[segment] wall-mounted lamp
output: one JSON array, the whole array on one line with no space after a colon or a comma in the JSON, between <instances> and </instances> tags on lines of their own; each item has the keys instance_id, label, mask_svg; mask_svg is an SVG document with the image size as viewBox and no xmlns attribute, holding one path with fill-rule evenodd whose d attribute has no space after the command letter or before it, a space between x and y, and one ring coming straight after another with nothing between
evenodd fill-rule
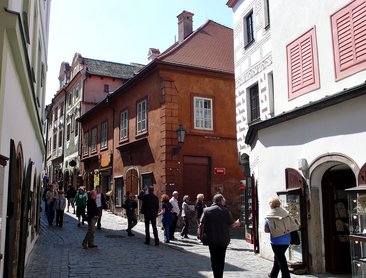
<instances>
[{"instance_id":1,"label":"wall-mounted lamp","mask_svg":"<svg viewBox=\"0 0 366 278\"><path fill-rule=\"evenodd\" d=\"M304 173L308 171L308 164L306 159L304 158L302 158L298 160L298 169Z\"/></svg>"},{"instance_id":2,"label":"wall-mounted lamp","mask_svg":"<svg viewBox=\"0 0 366 278\"><path fill-rule=\"evenodd\" d=\"M184 144L185 139L186 131L181 123L176 131L177 137L177 138L179 146L175 148L173 148L172 152L173 156L177 155L180 151L181 150L181 146L180 145Z\"/></svg>"}]
</instances>

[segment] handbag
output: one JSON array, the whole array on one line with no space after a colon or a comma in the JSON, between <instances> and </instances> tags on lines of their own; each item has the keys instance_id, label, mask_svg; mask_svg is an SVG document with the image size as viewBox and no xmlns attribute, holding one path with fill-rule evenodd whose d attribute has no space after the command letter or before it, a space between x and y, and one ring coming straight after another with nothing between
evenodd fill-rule
<instances>
[{"instance_id":1,"label":"handbag","mask_svg":"<svg viewBox=\"0 0 366 278\"><path fill-rule=\"evenodd\" d=\"M299 231L293 231L290 233L291 237L290 244L293 245L300 245L300 238L298 232Z\"/></svg>"}]
</instances>

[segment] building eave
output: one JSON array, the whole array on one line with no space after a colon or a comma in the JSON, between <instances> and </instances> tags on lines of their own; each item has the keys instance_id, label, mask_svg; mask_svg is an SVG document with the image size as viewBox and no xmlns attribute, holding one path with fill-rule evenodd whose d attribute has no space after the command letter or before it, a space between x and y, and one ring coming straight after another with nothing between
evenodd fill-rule
<instances>
[{"instance_id":1,"label":"building eave","mask_svg":"<svg viewBox=\"0 0 366 278\"><path fill-rule=\"evenodd\" d=\"M364 83L342 91L333 95L326 97L314 102L309 103L303 106L276 116L266 120L253 123L249 125L249 128L245 138L245 143L249 145L253 145L257 137L258 131L273 126L317 111L323 109L336 105L343 102L366 94L366 81Z\"/></svg>"}]
</instances>

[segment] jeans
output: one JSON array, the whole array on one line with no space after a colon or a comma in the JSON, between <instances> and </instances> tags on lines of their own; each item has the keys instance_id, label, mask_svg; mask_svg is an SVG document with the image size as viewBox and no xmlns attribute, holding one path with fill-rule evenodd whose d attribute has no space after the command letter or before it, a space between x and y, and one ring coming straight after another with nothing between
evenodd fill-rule
<instances>
[{"instance_id":1,"label":"jeans","mask_svg":"<svg viewBox=\"0 0 366 278\"><path fill-rule=\"evenodd\" d=\"M272 269L270 275L271 278L277 278L280 270L281 270L282 276L284 278L288 278L291 276L290 275L285 254L286 251L289 246L290 245L276 245L272 244L272 249L274 253L274 260Z\"/></svg>"},{"instance_id":2,"label":"jeans","mask_svg":"<svg viewBox=\"0 0 366 278\"><path fill-rule=\"evenodd\" d=\"M135 212L133 211L131 212L129 211L125 214L127 214L128 224L128 230L127 228L128 233L131 233L132 228L137 224L137 218Z\"/></svg>"},{"instance_id":3,"label":"jeans","mask_svg":"<svg viewBox=\"0 0 366 278\"><path fill-rule=\"evenodd\" d=\"M156 225L156 217L148 218L150 217L145 218L145 241L148 245L150 242L150 229L149 231L150 221L152 226L155 242L155 244L158 244L159 242L158 233Z\"/></svg>"},{"instance_id":4,"label":"jeans","mask_svg":"<svg viewBox=\"0 0 366 278\"><path fill-rule=\"evenodd\" d=\"M48 224L51 225L53 224L54 217L55 213L54 206L54 202L50 202L47 207L47 214Z\"/></svg>"},{"instance_id":5,"label":"jeans","mask_svg":"<svg viewBox=\"0 0 366 278\"><path fill-rule=\"evenodd\" d=\"M83 241L83 245L91 246L94 245L94 237L95 227L97 220L97 218L92 216L88 222L88 230L85 237Z\"/></svg>"}]
</instances>

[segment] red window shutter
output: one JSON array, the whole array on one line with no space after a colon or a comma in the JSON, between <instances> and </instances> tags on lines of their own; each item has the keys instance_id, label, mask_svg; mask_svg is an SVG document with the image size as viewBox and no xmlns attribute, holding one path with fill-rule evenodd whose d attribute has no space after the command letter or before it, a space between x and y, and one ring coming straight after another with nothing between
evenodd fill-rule
<instances>
[{"instance_id":1,"label":"red window shutter","mask_svg":"<svg viewBox=\"0 0 366 278\"><path fill-rule=\"evenodd\" d=\"M366 68L366 20L365 22L366 14L366 0L356 0L335 13L331 17L331 21L333 33L333 41L335 65L335 72L337 80L350 75Z\"/></svg>"},{"instance_id":2,"label":"red window shutter","mask_svg":"<svg viewBox=\"0 0 366 278\"><path fill-rule=\"evenodd\" d=\"M295 40L287 46L288 77L289 100L303 94L311 91L315 89L319 88L319 80L318 61L316 49L315 28L313 28Z\"/></svg>"}]
</instances>

